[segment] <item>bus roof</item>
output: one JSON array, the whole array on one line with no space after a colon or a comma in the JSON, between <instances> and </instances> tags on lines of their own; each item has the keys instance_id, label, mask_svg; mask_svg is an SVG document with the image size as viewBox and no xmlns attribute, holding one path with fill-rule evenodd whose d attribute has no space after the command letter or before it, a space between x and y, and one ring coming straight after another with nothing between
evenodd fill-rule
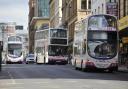
<instances>
[{"instance_id":1,"label":"bus roof","mask_svg":"<svg viewBox=\"0 0 128 89\"><path fill-rule=\"evenodd\" d=\"M87 18L89 18L93 16L98 16L103 15L115 17L117 20L117 17L113 15L109 14L94 14L96 15L91 15Z\"/></svg>"}]
</instances>

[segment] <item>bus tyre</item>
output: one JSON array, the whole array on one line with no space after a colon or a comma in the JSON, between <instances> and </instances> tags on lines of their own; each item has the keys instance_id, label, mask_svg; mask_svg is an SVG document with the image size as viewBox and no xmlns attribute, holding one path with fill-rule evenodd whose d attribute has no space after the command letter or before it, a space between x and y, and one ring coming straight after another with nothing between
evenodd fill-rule
<instances>
[{"instance_id":1,"label":"bus tyre","mask_svg":"<svg viewBox=\"0 0 128 89\"><path fill-rule=\"evenodd\" d=\"M75 70L78 70L78 67L75 67Z\"/></svg>"},{"instance_id":2,"label":"bus tyre","mask_svg":"<svg viewBox=\"0 0 128 89\"><path fill-rule=\"evenodd\" d=\"M87 72L87 69L85 68L82 69L83 72Z\"/></svg>"},{"instance_id":3,"label":"bus tyre","mask_svg":"<svg viewBox=\"0 0 128 89\"><path fill-rule=\"evenodd\" d=\"M86 70L85 66L84 69L82 64L82 69L81 69L84 73Z\"/></svg>"},{"instance_id":4,"label":"bus tyre","mask_svg":"<svg viewBox=\"0 0 128 89\"><path fill-rule=\"evenodd\" d=\"M75 65L75 70L78 70L78 68L75 63L74 67Z\"/></svg>"},{"instance_id":5,"label":"bus tyre","mask_svg":"<svg viewBox=\"0 0 128 89\"><path fill-rule=\"evenodd\" d=\"M74 65L72 66L76 67L76 60L75 58Z\"/></svg>"},{"instance_id":6,"label":"bus tyre","mask_svg":"<svg viewBox=\"0 0 128 89\"><path fill-rule=\"evenodd\" d=\"M44 64L46 64L46 60L44 56Z\"/></svg>"},{"instance_id":7,"label":"bus tyre","mask_svg":"<svg viewBox=\"0 0 128 89\"><path fill-rule=\"evenodd\" d=\"M81 62L81 68L79 69L83 70L83 59Z\"/></svg>"}]
</instances>

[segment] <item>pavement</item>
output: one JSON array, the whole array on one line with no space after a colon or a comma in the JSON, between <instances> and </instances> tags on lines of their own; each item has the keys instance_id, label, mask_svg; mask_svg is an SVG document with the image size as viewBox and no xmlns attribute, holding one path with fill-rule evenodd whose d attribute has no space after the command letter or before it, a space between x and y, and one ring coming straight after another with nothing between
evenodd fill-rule
<instances>
[{"instance_id":1,"label":"pavement","mask_svg":"<svg viewBox=\"0 0 128 89\"><path fill-rule=\"evenodd\" d=\"M125 66L119 66L118 69L119 72L123 72L128 73L128 68Z\"/></svg>"}]
</instances>

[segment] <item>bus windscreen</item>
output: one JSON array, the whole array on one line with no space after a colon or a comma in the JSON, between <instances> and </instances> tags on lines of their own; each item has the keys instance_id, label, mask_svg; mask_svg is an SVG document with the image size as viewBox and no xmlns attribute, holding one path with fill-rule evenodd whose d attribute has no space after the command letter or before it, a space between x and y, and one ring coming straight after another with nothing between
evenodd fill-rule
<instances>
[{"instance_id":1,"label":"bus windscreen","mask_svg":"<svg viewBox=\"0 0 128 89\"><path fill-rule=\"evenodd\" d=\"M116 20L114 17L108 16L104 16L106 15L102 16L98 15L99 16L90 17L89 21L88 25L89 23L88 32L88 54L92 57L96 59L109 59L115 57L117 53L117 50L118 46L117 48L118 44L117 46L118 42L117 40L118 36L117 35ZM108 29L103 29L106 28Z\"/></svg>"},{"instance_id":2,"label":"bus windscreen","mask_svg":"<svg viewBox=\"0 0 128 89\"><path fill-rule=\"evenodd\" d=\"M48 52L49 51L48 53L50 53L47 55L52 56L63 56L67 55L67 46L62 46L50 45L49 48Z\"/></svg>"},{"instance_id":3,"label":"bus windscreen","mask_svg":"<svg viewBox=\"0 0 128 89\"><path fill-rule=\"evenodd\" d=\"M11 57L20 57L22 54L22 45L20 44L8 44L8 55Z\"/></svg>"}]
</instances>

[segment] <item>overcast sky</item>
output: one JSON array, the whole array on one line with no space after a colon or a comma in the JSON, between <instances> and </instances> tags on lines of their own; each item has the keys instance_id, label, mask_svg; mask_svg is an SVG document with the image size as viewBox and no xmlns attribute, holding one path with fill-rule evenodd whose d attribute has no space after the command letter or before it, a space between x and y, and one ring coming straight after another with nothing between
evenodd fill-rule
<instances>
[{"instance_id":1,"label":"overcast sky","mask_svg":"<svg viewBox=\"0 0 128 89\"><path fill-rule=\"evenodd\" d=\"M27 29L28 19L28 0L0 0L0 22L15 22L19 25L21 25L26 26L23 28Z\"/></svg>"}]
</instances>

